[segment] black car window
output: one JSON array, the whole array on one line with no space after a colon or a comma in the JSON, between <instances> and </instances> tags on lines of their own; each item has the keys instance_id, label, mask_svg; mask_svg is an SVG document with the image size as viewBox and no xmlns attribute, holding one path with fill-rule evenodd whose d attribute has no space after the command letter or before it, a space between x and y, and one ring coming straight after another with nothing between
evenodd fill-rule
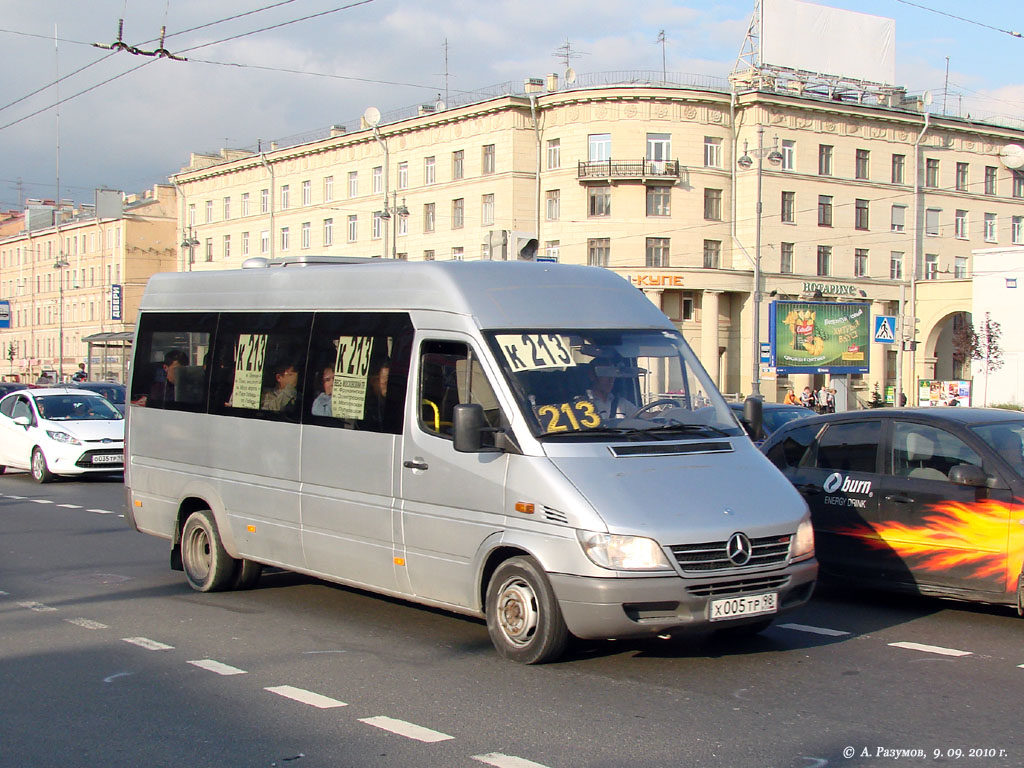
<instances>
[{"instance_id":1,"label":"black car window","mask_svg":"<svg viewBox=\"0 0 1024 768\"><path fill-rule=\"evenodd\" d=\"M877 419L868 421L830 424L819 438L816 462L817 468L849 472L877 472L877 448L880 441L881 425Z\"/></svg>"},{"instance_id":2,"label":"black car window","mask_svg":"<svg viewBox=\"0 0 1024 768\"><path fill-rule=\"evenodd\" d=\"M947 431L933 426L918 423L897 421L893 425L891 456L892 474L896 476L937 480L948 480L948 472L952 467L962 464L969 464L980 467L982 463L981 457L958 437Z\"/></svg>"},{"instance_id":3,"label":"black car window","mask_svg":"<svg viewBox=\"0 0 1024 768\"><path fill-rule=\"evenodd\" d=\"M780 469L799 467L813 442L819 428L815 426L802 426L788 430L782 438L771 447L767 453L767 457Z\"/></svg>"},{"instance_id":4,"label":"black car window","mask_svg":"<svg viewBox=\"0 0 1024 768\"><path fill-rule=\"evenodd\" d=\"M987 444L995 449L996 453L1006 461L1020 476L1024 478L1024 424L1017 422L1002 422L1004 423L989 424L972 427L973 431ZM0 403L0 412L3 408L3 403Z\"/></svg>"}]
</instances>

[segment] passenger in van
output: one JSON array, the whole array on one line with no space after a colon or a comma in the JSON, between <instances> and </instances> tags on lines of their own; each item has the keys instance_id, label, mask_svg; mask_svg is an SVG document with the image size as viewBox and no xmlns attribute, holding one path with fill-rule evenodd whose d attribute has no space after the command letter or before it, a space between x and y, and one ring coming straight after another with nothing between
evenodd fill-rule
<instances>
[{"instance_id":1,"label":"passenger in van","mask_svg":"<svg viewBox=\"0 0 1024 768\"><path fill-rule=\"evenodd\" d=\"M627 399L619 396L614 391L615 379L622 375L621 370L622 360L615 358L596 358L589 363L589 371L591 386L587 393L587 397L594 405L599 415L604 419L612 419L632 416L637 410L637 406Z\"/></svg>"},{"instance_id":2,"label":"passenger in van","mask_svg":"<svg viewBox=\"0 0 1024 768\"><path fill-rule=\"evenodd\" d=\"M390 358L382 358L373 365L369 376L367 396L364 418L367 428L378 430L383 429L386 412L386 399L390 367Z\"/></svg>"},{"instance_id":3,"label":"passenger in van","mask_svg":"<svg viewBox=\"0 0 1024 768\"><path fill-rule=\"evenodd\" d=\"M332 417L332 398L334 379L334 369L333 365L328 365L321 368L318 384L322 389L312 403L311 411L312 415Z\"/></svg>"},{"instance_id":4,"label":"passenger in van","mask_svg":"<svg viewBox=\"0 0 1024 768\"><path fill-rule=\"evenodd\" d=\"M143 402L135 403L142 405L161 407L166 403L175 401L175 388L177 380L177 371L180 367L189 365L189 358L186 352L180 349L171 349L165 354L162 366L162 378L154 381L147 399Z\"/></svg>"},{"instance_id":5,"label":"passenger in van","mask_svg":"<svg viewBox=\"0 0 1024 768\"><path fill-rule=\"evenodd\" d=\"M271 371L274 378L275 386L264 393L261 402L261 410L281 412L294 408L297 398L297 385L299 375L294 361L284 358L271 367Z\"/></svg>"}]
</instances>

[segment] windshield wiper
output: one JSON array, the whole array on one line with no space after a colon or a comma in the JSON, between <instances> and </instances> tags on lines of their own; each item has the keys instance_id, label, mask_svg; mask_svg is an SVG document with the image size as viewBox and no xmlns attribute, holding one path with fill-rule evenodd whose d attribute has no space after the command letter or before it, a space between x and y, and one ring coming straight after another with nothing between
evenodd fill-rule
<instances>
[{"instance_id":1,"label":"windshield wiper","mask_svg":"<svg viewBox=\"0 0 1024 768\"><path fill-rule=\"evenodd\" d=\"M678 424L673 424L659 425L646 430L637 430L645 432L659 432L663 433L675 431L686 432L710 432L725 437L736 436L720 428L709 425L676 423Z\"/></svg>"},{"instance_id":2,"label":"windshield wiper","mask_svg":"<svg viewBox=\"0 0 1024 768\"><path fill-rule=\"evenodd\" d=\"M550 432L539 436L538 440L569 435L586 435L598 437L626 437L644 439L662 439L674 433L685 432L709 432L726 437L734 436L722 429L708 425L686 424L674 424L670 425L659 425L644 429L633 427L609 427L570 429L557 432Z\"/></svg>"}]
</instances>

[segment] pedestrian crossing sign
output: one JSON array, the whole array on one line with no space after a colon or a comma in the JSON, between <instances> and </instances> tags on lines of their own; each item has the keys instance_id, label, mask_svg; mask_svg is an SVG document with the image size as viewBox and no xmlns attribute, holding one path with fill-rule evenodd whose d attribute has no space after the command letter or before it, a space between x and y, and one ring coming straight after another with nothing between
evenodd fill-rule
<instances>
[{"instance_id":1,"label":"pedestrian crossing sign","mask_svg":"<svg viewBox=\"0 0 1024 768\"><path fill-rule=\"evenodd\" d=\"M876 316L874 324L874 341L877 343L886 343L890 344L895 342L896 316Z\"/></svg>"}]
</instances>

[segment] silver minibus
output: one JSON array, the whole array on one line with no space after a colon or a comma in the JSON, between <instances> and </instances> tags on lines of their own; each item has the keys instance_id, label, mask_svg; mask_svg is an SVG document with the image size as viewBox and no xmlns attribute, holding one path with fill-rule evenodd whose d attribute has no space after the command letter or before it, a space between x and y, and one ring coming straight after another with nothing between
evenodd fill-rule
<instances>
[{"instance_id":1,"label":"silver minibus","mask_svg":"<svg viewBox=\"0 0 1024 768\"><path fill-rule=\"evenodd\" d=\"M757 450L677 329L641 292L616 274L600 268L529 262L420 262L318 259L251 260L240 270L160 274L150 280L141 303L131 370L126 455L126 491L130 522L139 531L169 539L172 562L200 592L249 588L268 565L484 619L499 653L526 664L548 661L560 656L570 638L621 638L679 633L691 629L752 633L809 599L818 570L807 506L789 482Z\"/></svg>"}]
</instances>

